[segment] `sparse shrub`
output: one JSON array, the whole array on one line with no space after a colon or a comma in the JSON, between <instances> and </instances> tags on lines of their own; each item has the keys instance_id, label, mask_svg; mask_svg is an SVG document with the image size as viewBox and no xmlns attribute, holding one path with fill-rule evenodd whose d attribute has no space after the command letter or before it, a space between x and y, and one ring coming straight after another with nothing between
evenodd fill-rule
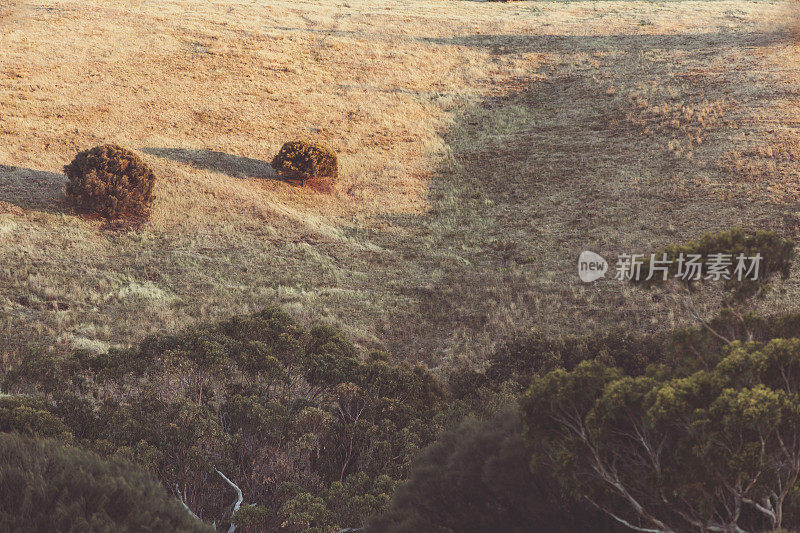
<instances>
[{"instance_id":1,"label":"sparse shrub","mask_svg":"<svg viewBox=\"0 0 800 533\"><path fill-rule=\"evenodd\" d=\"M153 191L155 176L151 169L134 153L116 145L110 144L93 148L79 153L71 163L63 168L69 180L66 188L67 196L80 209L96 213L107 218L118 218L124 216L143 217L149 214L153 198Z\"/></svg>"},{"instance_id":2,"label":"sparse shrub","mask_svg":"<svg viewBox=\"0 0 800 533\"><path fill-rule=\"evenodd\" d=\"M272 162L272 166L279 175L289 179L300 180L303 185L308 180L324 180L332 182L338 179L338 160L334 151L321 144L304 141L292 141L284 144Z\"/></svg>"}]
</instances>

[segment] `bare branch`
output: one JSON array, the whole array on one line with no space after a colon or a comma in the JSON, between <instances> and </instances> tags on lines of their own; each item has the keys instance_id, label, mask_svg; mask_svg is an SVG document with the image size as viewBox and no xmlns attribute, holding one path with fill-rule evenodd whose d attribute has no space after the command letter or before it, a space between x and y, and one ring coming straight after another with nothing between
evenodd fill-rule
<instances>
[{"instance_id":1,"label":"bare branch","mask_svg":"<svg viewBox=\"0 0 800 533\"><path fill-rule=\"evenodd\" d=\"M607 514L622 524L629 528L633 530L642 532L647 533L669 533L672 531L669 529L656 529L639 527L634 525L628 521L620 517L606 509L602 507L596 503L589 497L584 497L587 501L599 510Z\"/></svg>"},{"instance_id":2,"label":"bare branch","mask_svg":"<svg viewBox=\"0 0 800 533\"><path fill-rule=\"evenodd\" d=\"M226 482L237 492L237 499L233 506L232 515L236 513L240 507L243 501L243 494L240 488L228 478L220 471L215 468L214 469L223 479ZM234 533L236 529L236 525L232 523L229 528L228 533Z\"/></svg>"},{"instance_id":3,"label":"bare branch","mask_svg":"<svg viewBox=\"0 0 800 533\"><path fill-rule=\"evenodd\" d=\"M742 502L746 503L754 507L763 514L767 516L774 525L776 520L776 516L774 511L763 505L753 500L748 498L742 497Z\"/></svg>"},{"instance_id":4,"label":"bare branch","mask_svg":"<svg viewBox=\"0 0 800 533\"><path fill-rule=\"evenodd\" d=\"M731 344L732 341L723 336L713 329L708 322L701 317L700 316L696 309L690 289L689 290L687 286L686 293L688 298L690 314L697 320L713 335L727 344Z\"/></svg>"},{"instance_id":5,"label":"bare branch","mask_svg":"<svg viewBox=\"0 0 800 533\"><path fill-rule=\"evenodd\" d=\"M192 511L190 507L186 504L180 491L178 484L176 483L175 487L176 495L177 495L180 502L188 512L191 516L198 520L201 520L199 516Z\"/></svg>"}]
</instances>

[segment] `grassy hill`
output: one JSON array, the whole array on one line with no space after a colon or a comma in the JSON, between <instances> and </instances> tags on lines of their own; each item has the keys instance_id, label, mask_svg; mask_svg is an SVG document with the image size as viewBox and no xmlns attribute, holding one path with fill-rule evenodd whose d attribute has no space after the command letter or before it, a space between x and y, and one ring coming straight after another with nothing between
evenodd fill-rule
<instances>
[{"instance_id":1,"label":"grassy hill","mask_svg":"<svg viewBox=\"0 0 800 533\"><path fill-rule=\"evenodd\" d=\"M18 1L0 13L0 355L9 363L29 347L104 349L204 321L215 320L277 304L304 321L319 319L336 325L363 346L434 363L448 357L480 359L505 338L534 327L548 333L592 331L616 323L647 331L672 327L689 320L674 301L609 280L584 286L574 271L579 252L588 248L613 261L620 252L643 252L733 226L771 229L796 238L798 226L800 45L790 25L794 11L784 2L524 2L505 4L445 0L291 1L200 0L115 2L100 0ZM159 175L152 218L145 225L126 227L80 217L65 202L63 168L79 150L110 141L136 150ZM282 183L267 164L284 141L304 137L327 143L340 154L342 177L330 194ZM797 309L798 277L759 304L765 312Z\"/></svg>"}]
</instances>

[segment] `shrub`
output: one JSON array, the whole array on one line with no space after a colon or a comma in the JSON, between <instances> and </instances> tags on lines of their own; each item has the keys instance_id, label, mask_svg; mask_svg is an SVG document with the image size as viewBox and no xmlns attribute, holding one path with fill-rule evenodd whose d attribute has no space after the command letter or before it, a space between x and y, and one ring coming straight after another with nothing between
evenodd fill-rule
<instances>
[{"instance_id":1,"label":"shrub","mask_svg":"<svg viewBox=\"0 0 800 533\"><path fill-rule=\"evenodd\" d=\"M331 182L338 179L338 160L334 151L327 147L320 144L304 141L292 141L284 144L272 162L272 166L280 176L290 179L299 179L303 185L306 180L326 179Z\"/></svg>"},{"instance_id":2,"label":"shrub","mask_svg":"<svg viewBox=\"0 0 800 533\"><path fill-rule=\"evenodd\" d=\"M51 407L45 400L28 396L0 396L0 432L18 432L22 434L56 438L69 443L74 437L69 429L59 417L51 412Z\"/></svg>"},{"instance_id":3,"label":"shrub","mask_svg":"<svg viewBox=\"0 0 800 533\"><path fill-rule=\"evenodd\" d=\"M486 376L492 384L498 385L508 380L514 380L527 388L534 376L560 368L571 370L584 360L598 360L610 365L619 367L628 374L635 375L643 374L650 364L661 364L667 362L664 350L667 340L666 335L654 334L639 334L619 329L613 329L606 332L601 332L580 336L566 335L559 338L550 338L537 333L511 341L501 347L490 359L486 372Z\"/></svg>"},{"instance_id":4,"label":"shrub","mask_svg":"<svg viewBox=\"0 0 800 533\"><path fill-rule=\"evenodd\" d=\"M110 144L93 148L79 153L71 163L63 168L69 180L66 189L68 198L80 209L96 213L107 218L118 218L122 216L130 216L139 217L148 215L153 200L154 172L134 153L116 145Z\"/></svg>"},{"instance_id":5,"label":"shrub","mask_svg":"<svg viewBox=\"0 0 800 533\"><path fill-rule=\"evenodd\" d=\"M736 228L726 231L705 234L700 240L681 245L672 244L654 255L658 260L665 259L669 261L668 278L675 278L678 274L680 257L695 255L702 258L698 263L700 267L700 273L704 278L708 273L710 258L716 254L722 254L732 261L731 270L737 266L737 257L741 256L748 258L759 254L761 258L759 266L757 279L744 278L740 280L732 274L725 284L730 291L734 300L741 301L759 293L770 278L779 275L784 279L788 278L795 255L793 241L779 237L775 232L760 230L751 232ZM636 283L641 283L647 286L664 282L657 275L650 279L632 279ZM642 275L651 272L650 258L644 258L641 269Z\"/></svg>"},{"instance_id":6,"label":"shrub","mask_svg":"<svg viewBox=\"0 0 800 533\"><path fill-rule=\"evenodd\" d=\"M6 531L146 531L209 532L213 530L190 516L177 500L168 496L165 490L145 472L126 462L118 461L106 461L91 452L61 445L58 441L26 438L13 433L0 435L0 529Z\"/></svg>"},{"instance_id":7,"label":"shrub","mask_svg":"<svg viewBox=\"0 0 800 533\"><path fill-rule=\"evenodd\" d=\"M270 510L261 506L255 505L243 505L233 516L233 523L237 526L245 528L250 528L256 530L262 524L267 522L272 518L272 514Z\"/></svg>"}]
</instances>

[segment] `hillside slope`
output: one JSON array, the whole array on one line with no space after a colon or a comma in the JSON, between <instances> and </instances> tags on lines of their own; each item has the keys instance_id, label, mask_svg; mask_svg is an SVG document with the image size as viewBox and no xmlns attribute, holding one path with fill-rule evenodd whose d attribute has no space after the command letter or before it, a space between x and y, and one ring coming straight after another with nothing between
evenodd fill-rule
<instances>
[{"instance_id":1,"label":"hillside slope","mask_svg":"<svg viewBox=\"0 0 800 533\"><path fill-rule=\"evenodd\" d=\"M102 349L203 320L212 320L279 304L303 320L314 317L336 324L367 348L385 348L402 357L437 361L444 356L479 358L508 336L533 327L552 332L592 330L618 322L654 330L688 320L675 302L610 281L584 286L574 272L578 253L587 248L613 258L737 225L796 236L800 147L798 106L800 46L790 28L790 4L779 2L524 2L504 4L444 0L348 1L143 0L121 3L105 0L18 1L0 20L0 354L8 361L30 346ZM141 227L123 228L78 216L64 202L63 166L81 149L110 141L138 151L160 176L152 220ZM342 179L329 195L280 182L267 164L283 142L301 136L323 141L340 153ZM797 308L798 282L792 280L760 305L770 309Z\"/></svg>"}]
</instances>

